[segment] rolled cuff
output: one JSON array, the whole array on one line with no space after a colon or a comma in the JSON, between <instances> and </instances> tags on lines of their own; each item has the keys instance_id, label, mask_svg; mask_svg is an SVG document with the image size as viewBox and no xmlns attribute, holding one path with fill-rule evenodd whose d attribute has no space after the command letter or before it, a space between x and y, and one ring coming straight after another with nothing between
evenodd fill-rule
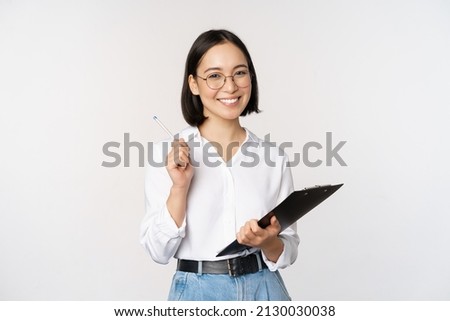
<instances>
[{"instance_id":1,"label":"rolled cuff","mask_svg":"<svg viewBox=\"0 0 450 321\"><path fill-rule=\"evenodd\" d=\"M179 237L184 238L186 233L186 218L184 218L182 225L179 227L177 226L168 209L166 205L164 207L157 224L157 228L159 229L159 232L165 234L168 238L169 239L177 238Z\"/></svg>"},{"instance_id":2,"label":"rolled cuff","mask_svg":"<svg viewBox=\"0 0 450 321\"><path fill-rule=\"evenodd\" d=\"M297 243L298 237L293 239L291 243L287 237L283 235L281 233L279 237L284 245L283 250L278 259L277 262L272 262L266 257L262 251L261 251L263 259L267 266L269 270L273 272L279 269L283 269L289 266L294 263L297 257L298 249L297 251L298 241Z\"/></svg>"}]
</instances>

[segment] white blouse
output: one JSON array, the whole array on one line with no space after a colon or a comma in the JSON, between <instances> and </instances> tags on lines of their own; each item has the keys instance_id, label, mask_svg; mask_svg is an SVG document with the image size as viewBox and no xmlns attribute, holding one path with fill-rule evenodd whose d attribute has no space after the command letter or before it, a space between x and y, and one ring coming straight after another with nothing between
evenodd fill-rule
<instances>
[{"instance_id":1,"label":"white blouse","mask_svg":"<svg viewBox=\"0 0 450 321\"><path fill-rule=\"evenodd\" d=\"M287 165L288 159L281 149L262 140L246 129L247 137L230 161L225 163L213 145L201 136L197 127L189 127L178 134L190 145L190 157L195 171L188 194L185 220L180 228L177 227L166 206L172 182L164 165L164 161L171 148L171 140L165 140L153 145L148 159L154 163L147 167L145 181L146 213L141 226L141 243L157 263L167 264L171 258L212 261L247 255L258 250L254 248L232 255L216 257L217 253L234 240L239 229L250 219L259 219L273 209L294 190L291 172ZM277 262L271 262L263 255L263 259L271 271L286 267L294 262L297 256L299 240L296 230L296 223L278 235L284 244L284 249Z\"/></svg>"}]
</instances>

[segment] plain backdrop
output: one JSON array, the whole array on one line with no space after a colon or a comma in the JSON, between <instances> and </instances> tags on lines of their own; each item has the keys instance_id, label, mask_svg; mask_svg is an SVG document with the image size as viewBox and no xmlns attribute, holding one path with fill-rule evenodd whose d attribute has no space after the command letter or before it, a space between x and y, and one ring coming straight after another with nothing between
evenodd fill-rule
<instances>
[{"instance_id":1,"label":"plain backdrop","mask_svg":"<svg viewBox=\"0 0 450 321\"><path fill-rule=\"evenodd\" d=\"M187 126L182 117L179 102L185 58L192 43L201 32L214 28L227 28L245 41L256 67L260 88L260 114L242 118L242 124L261 137L270 134L271 141L293 143L287 150L292 159L309 141L323 144L323 150L311 149L310 160L325 159L326 132L332 133L333 145L346 141L339 154L348 166L335 162L312 168L301 163L292 168L296 189L318 184L345 183L342 190L299 221L299 258L293 266L281 271L293 300L450 300L450 237L449 174L450 66L450 5L449 1L417 0L361 1L357 0L287 1L162 1L126 0L28 1L0 0L0 122L1 146L0 169L0 300L166 300L174 268L174 260L166 266L154 263L139 244L139 226L144 214L144 168L139 166L138 148L130 148L130 166L124 166L124 136L144 145L167 136L151 119L156 114L174 133ZM109 168L101 164L113 160L102 152L107 141L121 143L115 151L123 156L120 166Z\"/></svg>"}]
</instances>

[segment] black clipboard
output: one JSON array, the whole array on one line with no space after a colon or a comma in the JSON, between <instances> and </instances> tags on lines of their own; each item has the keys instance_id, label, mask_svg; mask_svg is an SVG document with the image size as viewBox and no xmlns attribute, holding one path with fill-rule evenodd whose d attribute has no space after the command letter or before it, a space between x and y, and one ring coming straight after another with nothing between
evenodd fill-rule
<instances>
[{"instance_id":1,"label":"black clipboard","mask_svg":"<svg viewBox=\"0 0 450 321\"><path fill-rule=\"evenodd\" d=\"M336 185L331 185L317 186L292 192L289 196L271 211L258 221L258 225L263 228L267 227L270 223L271 217L275 215L280 223L282 231L291 225L329 197L340 188L344 184L338 184ZM251 248L250 246L242 245L235 240L218 253L216 257L237 253Z\"/></svg>"}]
</instances>

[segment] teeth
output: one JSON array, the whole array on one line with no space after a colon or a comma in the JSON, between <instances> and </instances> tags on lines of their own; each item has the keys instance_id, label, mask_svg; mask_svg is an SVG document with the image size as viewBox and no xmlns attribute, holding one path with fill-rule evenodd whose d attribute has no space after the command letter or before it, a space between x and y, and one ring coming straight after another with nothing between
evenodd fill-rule
<instances>
[{"instance_id":1,"label":"teeth","mask_svg":"<svg viewBox=\"0 0 450 321\"><path fill-rule=\"evenodd\" d=\"M236 102L237 102L238 99L236 98L232 99L220 99L220 101L226 104L232 104Z\"/></svg>"}]
</instances>

